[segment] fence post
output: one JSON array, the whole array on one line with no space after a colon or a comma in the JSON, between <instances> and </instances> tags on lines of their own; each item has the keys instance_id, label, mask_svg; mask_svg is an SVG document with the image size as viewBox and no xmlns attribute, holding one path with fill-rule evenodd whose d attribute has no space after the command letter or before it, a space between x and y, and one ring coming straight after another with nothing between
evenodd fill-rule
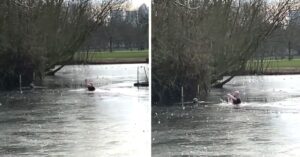
<instances>
[{"instance_id":1,"label":"fence post","mask_svg":"<svg viewBox=\"0 0 300 157\"><path fill-rule=\"evenodd\" d=\"M22 77L20 73L19 75L19 86L20 92L22 95Z\"/></svg>"},{"instance_id":2,"label":"fence post","mask_svg":"<svg viewBox=\"0 0 300 157\"><path fill-rule=\"evenodd\" d=\"M200 93L199 83L197 86L197 97L199 97Z\"/></svg>"},{"instance_id":3,"label":"fence post","mask_svg":"<svg viewBox=\"0 0 300 157\"><path fill-rule=\"evenodd\" d=\"M184 104L184 99L183 86L181 86L181 99L182 107Z\"/></svg>"},{"instance_id":4,"label":"fence post","mask_svg":"<svg viewBox=\"0 0 300 157\"><path fill-rule=\"evenodd\" d=\"M137 83L139 86L139 65L137 68Z\"/></svg>"}]
</instances>

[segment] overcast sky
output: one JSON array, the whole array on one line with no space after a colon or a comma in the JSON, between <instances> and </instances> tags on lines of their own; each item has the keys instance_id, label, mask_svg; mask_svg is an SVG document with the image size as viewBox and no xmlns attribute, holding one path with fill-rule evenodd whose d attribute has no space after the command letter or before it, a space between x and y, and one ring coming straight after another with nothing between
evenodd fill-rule
<instances>
[{"instance_id":1,"label":"overcast sky","mask_svg":"<svg viewBox=\"0 0 300 157\"><path fill-rule=\"evenodd\" d=\"M128 0L132 2L134 8L136 8L143 4L144 2L149 8L151 0Z\"/></svg>"}]
</instances>

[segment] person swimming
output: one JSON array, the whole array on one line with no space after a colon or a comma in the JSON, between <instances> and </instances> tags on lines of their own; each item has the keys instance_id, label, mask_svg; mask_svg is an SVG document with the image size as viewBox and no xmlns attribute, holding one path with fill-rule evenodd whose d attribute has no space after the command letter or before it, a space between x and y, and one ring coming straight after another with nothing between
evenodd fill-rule
<instances>
[{"instance_id":1,"label":"person swimming","mask_svg":"<svg viewBox=\"0 0 300 157\"><path fill-rule=\"evenodd\" d=\"M228 102L230 102L235 105L239 105L241 102L239 91L235 91L232 93L228 93L227 96Z\"/></svg>"},{"instance_id":2,"label":"person swimming","mask_svg":"<svg viewBox=\"0 0 300 157\"><path fill-rule=\"evenodd\" d=\"M87 78L85 81L87 89L89 90L87 91L95 91L95 88L91 82L87 83Z\"/></svg>"}]
</instances>

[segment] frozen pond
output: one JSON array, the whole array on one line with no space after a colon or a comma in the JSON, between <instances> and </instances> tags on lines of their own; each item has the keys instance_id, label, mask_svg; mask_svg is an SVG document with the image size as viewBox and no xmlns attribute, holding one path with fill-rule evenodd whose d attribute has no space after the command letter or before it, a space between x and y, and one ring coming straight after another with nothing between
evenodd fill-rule
<instances>
[{"instance_id":1,"label":"frozen pond","mask_svg":"<svg viewBox=\"0 0 300 157\"><path fill-rule=\"evenodd\" d=\"M80 157L85 156L131 156L141 156L150 155L151 148L150 127L150 112L149 93L148 88L137 88L132 85L136 82L137 66L148 66L145 64L129 64L127 65L101 65L79 66L68 66L64 68L55 76L46 78L42 85L47 88L36 90L24 90L22 95L19 91L0 92L0 101L2 104L0 107L0 156L76 156ZM82 85L85 79L93 81L96 88L96 92L88 92Z\"/></svg>"},{"instance_id":2,"label":"frozen pond","mask_svg":"<svg viewBox=\"0 0 300 157\"><path fill-rule=\"evenodd\" d=\"M155 156L262 156L269 157L299 156L300 150L300 75L285 75L283 76L243 76L235 78L222 89L213 89L207 101L212 102L212 104L206 105L191 105L184 108L180 106L164 107L152 107L152 155ZM226 93L235 90L240 90L243 102L238 109L227 103L221 103L220 98L223 98Z\"/></svg>"}]
</instances>

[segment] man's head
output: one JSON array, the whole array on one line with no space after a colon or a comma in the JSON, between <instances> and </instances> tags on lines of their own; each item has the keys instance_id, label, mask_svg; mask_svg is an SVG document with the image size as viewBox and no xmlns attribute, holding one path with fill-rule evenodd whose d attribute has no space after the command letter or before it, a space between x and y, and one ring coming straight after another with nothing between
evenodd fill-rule
<instances>
[{"instance_id":1,"label":"man's head","mask_svg":"<svg viewBox=\"0 0 300 157\"><path fill-rule=\"evenodd\" d=\"M233 96L237 97L241 96L240 95L239 91L234 91L233 94Z\"/></svg>"}]
</instances>

